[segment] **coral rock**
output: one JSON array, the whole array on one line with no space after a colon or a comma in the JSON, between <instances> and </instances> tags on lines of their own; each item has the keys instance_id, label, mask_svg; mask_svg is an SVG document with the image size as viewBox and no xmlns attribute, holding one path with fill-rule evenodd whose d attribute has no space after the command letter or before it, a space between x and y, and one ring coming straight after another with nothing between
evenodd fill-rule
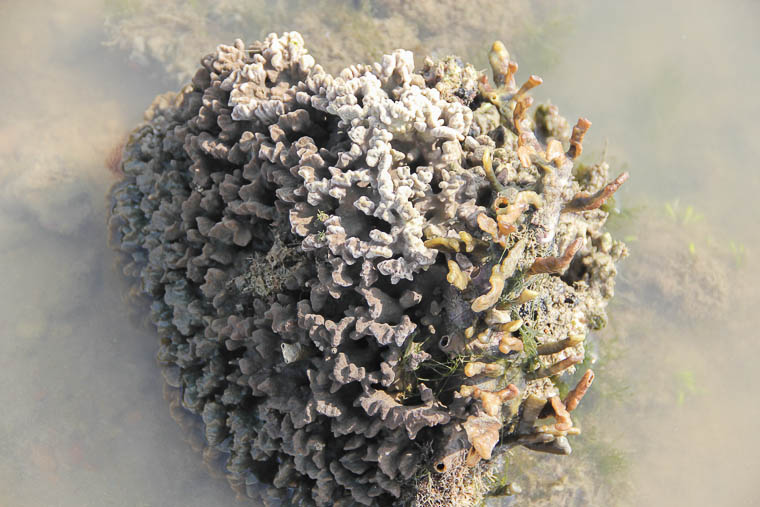
<instances>
[{"instance_id":1,"label":"coral rock","mask_svg":"<svg viewBox=\"0 0 760 507\"><path fill-rule=\"evenodd\" d=\"M612 292L613 262L626 253L623 246L602 255L604 210L561 214L573 196L596 195L573 178L573 157L579 154L588 122L579 122L570 140L567 124L553 108L541 107L531 118L527 91L541 81L533 75L521 89L514 85L516 66L499 43L491 54L496 89L482 73L454 58L428 61L416 72L412 53L400 49L371 65L352 65L336 75L328 74L307 51L299 33L291 32L247 46L240 40L205 57L192 82L177 93L158 97L123 149L121 167L125 177L111 189L110 233L124 273L145 297L160 340L159 358L172 385L181 388L181 405L202 418L208 445L228 456L226 466L231 482L250 494L258 492L307 505L395 505L411 500L414 474L432 463L464 463L461 453L473 447L484 460L515 444L549 452L570 452L566 434L543 433L533 425L548 399L559 400L551 378L580 361L585 353L582 339L565 340L567 336L584 336L599 319ZM558 269L536 269L568 250ZM473 361L465 369L464 353ZM569 157L561 152L570 143Z\"/></svg>"}]
</instances>

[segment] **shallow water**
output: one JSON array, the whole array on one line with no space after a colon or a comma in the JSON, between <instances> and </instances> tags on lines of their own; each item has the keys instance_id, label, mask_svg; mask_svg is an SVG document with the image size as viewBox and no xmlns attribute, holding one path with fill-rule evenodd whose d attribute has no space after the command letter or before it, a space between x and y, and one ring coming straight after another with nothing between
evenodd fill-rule
<instances>
[{"instance_id":1,"label":"shallow water","mask_svg":"<svg viewBox=\"0 0 760 507\"><path fill-rule=\"evenodd\" d=\"M755 91L760 67L760 35L754 27L760 5L749 0L718 8L711 2L611 2L582 0L563 12L544 7L520 16L493 16L506 26L458 36L450 47L441 47L441 35L406 24L398 38L415 50L444 52L452 49L484 68L492 31L511 41L523 77L539 73L546 83L535 92L536 99L551 99L571 121L581 114L594 122L585 144L585 161L594 162L606 155L614 173L625 166L632 176L617 199L621 209L634 211L613 219L618 236L629 236L632 257L622 263L617 297L610 308L610 324L600 335L596 382L579 418L586 433L577 439L572 457L543 459L540 475L522 477L523 489L570 490L579 470L596 486L577 505L753 505L759 500L753 481L760 476L760 444L754 436L760 415L754 386L757 273L751 265L759 244L754 228L760 179L757 171L760 101ZM0 143L0 407L0 506L59 506L238 505L225 481L213 478L169 414L155 360L155 338L129 315L105 240L105 194L113 179L102 163L157 93L176 87L176 73L166 73L156 62L146 68L124 51L105 47L104 17L140 1L45 1L0 4L0 40L5 51ZM234 24L217 23L213 36L226 43L238 35ZM332 54L325 56L340 62L340 27L328 26ZM252 37L268 31L265 16L257 16L250 30ZM527 494L515 504L541 503ZM366 25L389 12L371 12ZM273 30L286 26L273 15Z\"/></svg>"}]
</instances>

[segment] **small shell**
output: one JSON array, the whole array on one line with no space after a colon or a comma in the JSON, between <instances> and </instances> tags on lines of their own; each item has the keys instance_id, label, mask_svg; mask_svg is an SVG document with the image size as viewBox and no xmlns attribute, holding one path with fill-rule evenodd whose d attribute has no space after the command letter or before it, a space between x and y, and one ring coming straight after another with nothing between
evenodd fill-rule
<instances>
[{"instance_id":1,"label":"small shell","mask_svg":"<svg viewBox=\"0 0 760 507\"><path fill-rule=\"evenodd\" d=\"M293 344L285 343L281 343L281 349L284 362L288 364L299 360L304 358L308 356L307 350L301 344L297 343Z\"/></svg>"}]
</instances>

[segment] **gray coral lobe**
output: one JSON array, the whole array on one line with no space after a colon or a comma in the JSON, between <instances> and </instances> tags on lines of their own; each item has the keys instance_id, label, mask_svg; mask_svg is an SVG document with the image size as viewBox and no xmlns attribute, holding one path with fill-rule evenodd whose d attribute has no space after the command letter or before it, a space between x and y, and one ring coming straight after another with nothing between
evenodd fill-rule
<instances>
[{"instance_id":1,"label":"gray coral lobe","mask_svg":"<svg viewBox=\"0 0 760 507\"><path fill-rule=\"evenodd\" d=\"M524 303L500 299L505 308L541 331L538 341L556 341L588 330L587 315L601 312L612 291L613 264L625 251L603 235L604 211L560 215L561 205L582 189L572 177L572 160L549 175L517 163L515 134L493 120L478 81L479 72L457 59L429 60L416 73L411 52L398 50L372 65L352 65L336 76L326 73L307 52L300 34L291 32L246 46L240 40L204 58L195 78L179 93L159 96L126 145L123 157L124 179L113 187L109 228L125 274L135 279L135 291L150 298L150 316L159 333L159 356L170 384L182 387L182 406L202 417L208 444L229 455L226 465L232 485L254 497L263 482L269 496L307 505L387 505L400 501L402 489L429 460L428 443L459 452L473 445L493 448L498 439L491 433L473 443L462 428L489 428L501 423L513 433L501 443L565 448L564 434L536 441L532 419L517 426L519 398L497 418L484 415L479 401L456 391L462 383L486 389L517 383L521 394L548 397L556 390L548 379L525 380L519 355L511 355L509 373L499 380L465 379L460 366L443 378L424 379L466 352L465 328L495 336L493 312L473 312L470 302L489 289L489 275L503 253L478 226L478 215L489 213L494 194L481 160L491 151L499 162L497 174L512 201L524 190L544 191L545 206L523 215L509 244L529 245L512 260L521 278L536 257L561 252L577 237L588 238L568 278L538 276L520 285L538 290L540 298ZM566 122L550 107L536 115L538 138L568 141ZM473 279L464 292L446 282L448 260L452 260ZM425 245L433 238L462 243L461 253ZM493 342L477 354L486 359L505 357ZM550 363L584 351L582 345L556 353ZM468 234L479 247L464 247ZM510 277L505 292L516 288Z\"/></svg>"}]
</instances>

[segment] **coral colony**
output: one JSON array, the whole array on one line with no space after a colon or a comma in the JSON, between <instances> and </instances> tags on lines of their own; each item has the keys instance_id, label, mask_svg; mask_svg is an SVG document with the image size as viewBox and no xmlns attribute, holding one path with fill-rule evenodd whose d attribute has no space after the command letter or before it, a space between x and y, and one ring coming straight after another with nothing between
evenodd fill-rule
<instances>
[{"instance_id":1,"label":"coral colony","mask_svg":"<svg viewBox=\"0 0 760 507\"><path fill-rule=\"evenodd\" d=\"M291 32L248 45L239 40L206 56L191 83L179 92L159 96L126 142L121 161L124 178L113 187L109 229L125 275L134 280L133 293L147 297L160 344L158 355L167 383L182 390L182 406L203 418L208 446L225 453L228 479L239 492L306 505L465 505L477 503L489 489L488 465L515 445L556 454L571 453L568 437L579 434L571 415L595 377L589 369L572 391L561 397L559 384L584 358L587 332L605 325L605 304L613 294L616 261L626 254L625 246L603 231L606 201L628 177L625 173L608 184L606 163L586 167L576 163L589 122L581 118L572 128L553 105L539 105L531 116L529 90L542 82L536 75L516 87L517 66L499 41L490 52L493 80L457 58L426 59L417 71L410 51L398 50L372 65L351 65L336 76L326 73L309 54L299 33Z\"/></svg>"}]
</instances>

